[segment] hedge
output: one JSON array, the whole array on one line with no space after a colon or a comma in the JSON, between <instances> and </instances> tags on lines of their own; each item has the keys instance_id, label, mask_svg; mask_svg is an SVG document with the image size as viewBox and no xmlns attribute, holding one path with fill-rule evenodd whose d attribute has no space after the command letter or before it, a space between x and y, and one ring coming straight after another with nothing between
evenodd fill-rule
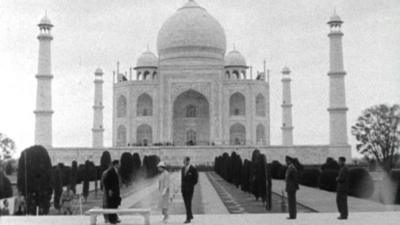
<instances>
[{"instance_id":1,"label":"hedge","mask_svg":"<svg viewBox=\"0 0 400 225\"><path fill-rule=\"evenodd\" d=\"M321 170L313 168L315 169L304 169L300 174L299 178L300 184L311 187L318 187L319 183L320 171Z\"/></svg>"},{"instance_id":2,"label":"hedge","mask_svg":"<svg viewBox=\"0 0 400 225\"><path fill-rule=\"evenodd\" d=\"M336 170L323 170L320 175L319 180L318 186L320 189L329 191L334 192L336 191L336 179L338 175L338 171Z\"/></svg>"},{"instance_id":3,"label":"hedge","mask_svg":"<svg viewBox=\"0 0 400 225\"><path fill-rule=\"evenodd\" d=\"M7 176L2 172L4 171L0 171L0 199L11 197L13 195L11 183Z\"/></svg>"},{"instance_id":4,"label":"hedge","mask_svg":"<svg viewBox=\"0 0 400 225\"><path fill-rule=\"evenodd\" d=\"M372 178L368 171L362 168L353 168L349 169L349 178L348 176L349 184L349 190L348 194L355 197L363 198L367 198L371 197L374 192L374 183Z\"/></svg>"}]
</instances>

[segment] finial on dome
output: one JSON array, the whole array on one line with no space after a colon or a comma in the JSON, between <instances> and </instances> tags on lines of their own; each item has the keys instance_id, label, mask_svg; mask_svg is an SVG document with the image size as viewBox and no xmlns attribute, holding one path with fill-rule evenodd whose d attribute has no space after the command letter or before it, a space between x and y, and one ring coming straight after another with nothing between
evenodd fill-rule
<instances>
[{"instance_id":1,"label":"finial on dome","mask_svg":"<svg viewBox=\"0 0 400 225\"><path fill-rule=\"evenodd\" d=\"M47 10L45 10L45 14L41 20L40 21L38 25L40 27L46 28L49 29L52 27L53 27L53 26L49 18L48 19Z\"/></svg>"},{"instance_id":2,"label":"finial on dome","mask_svg":"<svg viewBox=\"0 0 400 225\"><path fill-rule=\"evenodd\" d=\"M334 7L333 13L329 20L328 24L331 24L329 25L334 24L339 25L343 23L343 21L341 19L337 14L336 7Z\"/></svg>"},{"instance_id":3,"label":"finial on dome","mask_svg":"<svg viewBox=\"0 0 400 225\"><path fill-rule=\"evenodd\" d=\"M95 75L98 76L102 76L103 75L103 71L99 66L95 71Z\"/></svg>"},{"instance_id":4,"label":"finial on dome","mask_svg":"<svg viewBox=\"0 0 400 225\"><path fill-rule=\"evenodd\" d=\"M286 65L282 70L282 74L290 74L291 71L290 70Z\"/></svg>"}]
</instances>

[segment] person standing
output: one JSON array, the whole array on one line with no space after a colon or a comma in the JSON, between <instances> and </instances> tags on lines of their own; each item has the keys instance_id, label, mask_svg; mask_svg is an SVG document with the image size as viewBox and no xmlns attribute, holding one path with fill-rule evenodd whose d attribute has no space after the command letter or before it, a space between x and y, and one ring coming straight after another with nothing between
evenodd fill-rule
<instances>
[{"instance_id":1,"label":"person standing","mask_svg":"<svg viewBox=\"0 0 400 225\"><path fill-rule=\"evenodd\" d=\"M119 181L118 168L119 170L119 161L115 159L112 163L112 168L109 169L106 174L104 180L104 188L107 195L106 201L107 203L107 207L110 208L118 208L121 202L120 192ZM108 214L108 219L111 224L115 224L121 222L119 219L117 214Z\"/></svg>"},{"instance_id":2,"label":"person standing","mask_svg":"<svg viewBox=\"0 0 400 225\"><path fill-rule=\"evenodd\" d=\"M71 189L69 185L62 193L61 198L61 208L62 212L64 215L67 214L71 215L73 214L72 209L72 202L74 198L74 194Z\"/></svg>"},{"instance_id":3,"label":"person standing","mask_svg":"<svg viewBox=\"0 0 400 225\"><path fill-rule=\"evenodd\" d=\"M184 223L190 223L193 218L192 210L191 205L192 200L194 191L194 186L197 184L198 180L198 173L196 169L190 163L190 157L185 157L184 160L184 166L181 171L181 190L185 206L186 212L186 219Z\"/></svg>"},{"instance_id":4,"label":"person standing","mask_svg":"<svg viewBox=\"0 0 400 225\"><path fill-rule=\"evenodd\" d=\"M336 201L338 210L340 214L341 215L337 218L340 220L344 220L348 218L348 207L347 203L348 185L348 169L346 165L345 166L346 158L344 157L339 157L339 161L338 159L340 169L339 172L337 179L336 177L337 185L337 192Z\"/></svg>"},{"instance_id":5,"label":"person standing","mask_svg":"<svg viewBox=\"0 0 400 225\"><path fill-rule=\"evenodd\" d=\"M297 210L296 207L296 192L299 188L297 177L297 170L293 163L293 159L291 157L287 156L286 156L285 160L288 167L286 171L285 177L286 185L286 190L288 198L289 212L289 217L286 219L296 219Z\"/></svg>"},{"instance_id":6,"label":"person standing","mask_svg":"<svg viewBox=\"0 0 400 225\"><path fill-rule=\"evenodd\" d=\"M0 215L10 215L9 204L7 199L4 199L3 202L3 208L1 208L1 212Z\"/></svg>"},{"instance_id":7,"label":"person standing","mask_svg":"<svg viewBox=\"0 0 400 225\"><path fill-rule=\"evenodd\" d=\"M25 215L26 213L26 202L24 197L20 191L18 191L18 193L14 201L14 211L15 211L14 215Z\"/></svg>"},{"instance_id":8,"label":"person standing","mask_svg":"<svg viewBox=\"0 0 400 225\"><path fill-rule=\"evenodd\" d=\"M161 208L163 216L164 216L163 221L163 222L167 224L169 215L168 214L169 203L170 195L170 175L166 167L166 166L165 162L159 162L157 166L161 174L159 178L159 191L161 195L159 206Z\"/></svg>"}]
</instances>

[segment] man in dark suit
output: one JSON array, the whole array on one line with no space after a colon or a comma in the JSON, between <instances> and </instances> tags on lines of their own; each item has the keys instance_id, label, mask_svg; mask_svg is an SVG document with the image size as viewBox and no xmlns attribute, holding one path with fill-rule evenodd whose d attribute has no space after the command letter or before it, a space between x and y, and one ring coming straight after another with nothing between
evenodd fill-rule
<instances>
[{"instance_id":1,"label":"man in dark suit","mask_svg":"<svg viewBox=\"0 0 400 225\"><path fill-rule=\"evenodd\" d=\"M186 221L183 223L190 223L193 218L193 216L191 206L192 199L194 191L194 186L197 184L198 180L198 173L196 169L190 163L190 158L185 156L184 161L184 166L181 171L181 190L185 206L186 212Z\"/></svg>"},{"instance_id":2,"label":"man in dark suit","mask_svg":"<svg viewBox=\"0 0 400 225\"><path fill-rule=\"evenodd\" d=\"M339 166L340 168L338 176L336 179L337 183L337 194L336 201L338 209L340 216L337 218L341 220L346 219L347 219L348 215L347 195L348 191L348 169L346 165L345 164L346 160L345 157L339 157Z\"/></svg>"},{"instance_id":3,"label":"man in dark suit","mask_svg":"<svg viewBox=\"0 0 400 225\"><path fill-rule=\"evenodd\" d=\"M286 185L286 190L288 198L289 212L289 217L286 219L296 219L297 210L296 207L296 192L299 188L297 177L297 170L293 163L293 159L288 156L287 155L285 159L288 167L286 171L285 177Z\"/></svg>"},{"instance_id":4,"label":"man in dark suit","mask_svg":"<svg viewBox=\"0 0 400 225\"><path fill-rule=\"evenodd\" d=\"M107 195L106 200L108 208L118 208L121 202L119 183L119 177L118 173L119 165L119 161L115 159L112 163L112 168L108 169L108 170L105 175L104 180L104 189ZM108 216L108 220L111 224L115 224L120 222L120 221L117 214L109 214Z\"/></svg>"}]
</instances>

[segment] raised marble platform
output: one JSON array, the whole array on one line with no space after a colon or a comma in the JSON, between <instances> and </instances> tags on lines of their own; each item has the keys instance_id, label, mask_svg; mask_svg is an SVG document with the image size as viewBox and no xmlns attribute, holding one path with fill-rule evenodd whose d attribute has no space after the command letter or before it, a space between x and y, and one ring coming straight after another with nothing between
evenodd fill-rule
<instances>
[{"instance_id":1,"label":"raised marble platform","mask_svg":"<svg viewBox=\"0 0 400 225\"><path fill-rule=\"evenodd\" d=\"M93 148L52 148L48 150L53 164L63 162L69 165L75 159L78 163L82 163L86 160L90 160L95 162L99 162L101 155L105 150L109 151L113 159L119 159L123 152L129 152L131 153L138 152L141 156L155 154L172 166L182 166L182 161L184 156L191 156L193 165L213 165L215 157L216 157L226 152L230 153L234 151L241 155L242 159L246 158L250 159L253 150L256 148L266 155L268 161L277 160L283 163L286 155L296 157L304 164L320 164L324 163L327 157L337 158L343 156L350 159L351 155L350 146L308 145L302 146L160 146L138 147L125 147Z\"/></svg>"}]
</instances>

